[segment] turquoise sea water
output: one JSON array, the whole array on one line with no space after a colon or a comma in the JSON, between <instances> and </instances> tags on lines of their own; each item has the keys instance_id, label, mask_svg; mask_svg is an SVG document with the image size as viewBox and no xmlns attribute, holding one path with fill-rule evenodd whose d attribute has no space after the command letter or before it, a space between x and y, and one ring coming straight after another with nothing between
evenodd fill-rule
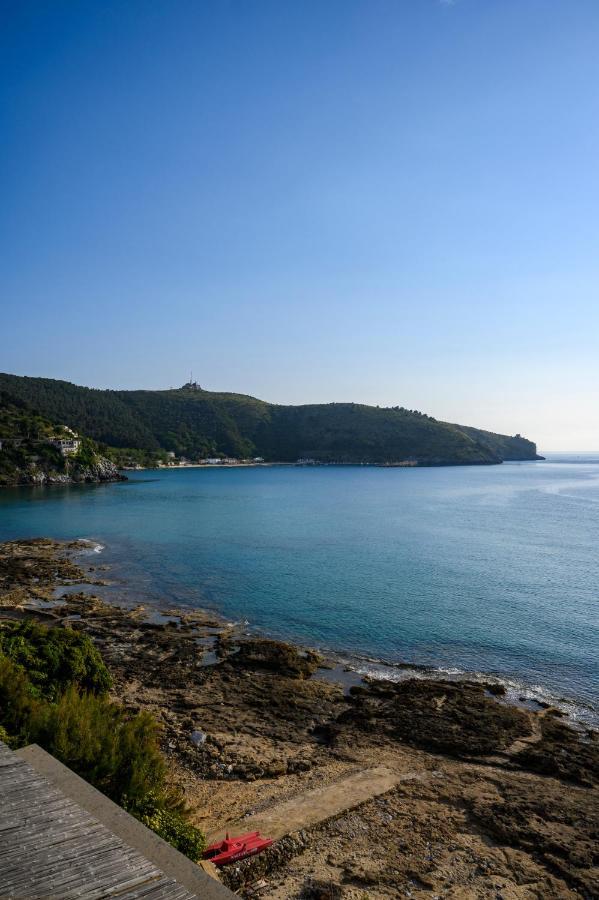
<instances>
[{"instance_id":1,"label":"turquoise sea water","mask_svg":"<svg viewBox=\"0 0 599 900\"><path fill-rule=\"evenodd\" d=\"M128 483L97 486L6 489L0 492L0 539L40 535L93 538L105 547L100 559L113 565L111 577L129 588L131 598L213 607L231 619L242 620L264 632L376 660L428 664L448 670L499 674L513 684L513 690L573 699L581 716L592 719L599 681L597 645L599 618L599 457L555 456L545 462L504 464L500 466L417 469L391 469L358 467L199 469L135 472Z\"/></svg>"}]
</instances>

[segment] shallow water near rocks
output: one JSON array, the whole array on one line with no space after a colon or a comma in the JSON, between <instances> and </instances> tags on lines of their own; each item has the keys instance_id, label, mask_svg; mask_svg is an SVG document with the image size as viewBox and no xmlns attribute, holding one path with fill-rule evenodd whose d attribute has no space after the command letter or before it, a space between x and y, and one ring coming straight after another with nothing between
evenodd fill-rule
<instances>
[{"instance_id":1,"label":"shallow water near rocks","mask_svg":"<svg viewBox=\"0 0 599 900\"><path fill-rule=\"evenodd\" d=\"M109 594L127 590L129 601L213 608L234 621L246 621L264 633L373 660L356 664L367 673L399 678L384 663L404 662L430 666L453 675L465 672L500 675L514 694L567 700L572 714L592 721L599 682L597 651L599 616L599 457L562 456L535 463L510 463L499 466L420 469L382 469L363 467L196 469L130 473L129 483L92 486L6 489L0 492L0 539L46 535L72 539L85 536L101 545L86 560L111 565Z\"/></svg>"}]
</instances>

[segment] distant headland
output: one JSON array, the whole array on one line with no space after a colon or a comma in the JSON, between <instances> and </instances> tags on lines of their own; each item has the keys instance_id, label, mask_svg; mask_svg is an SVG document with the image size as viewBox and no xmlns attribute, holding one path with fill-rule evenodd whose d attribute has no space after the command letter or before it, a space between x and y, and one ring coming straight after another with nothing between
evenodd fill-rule
<instances>
[{"instance_id":1,"label":"distant headland","mask_svg":"<svg viewBox=\"0 0 599 900\"><path fill-rule=\"evenodd\" d=\"M419 466L496 464L509 460L538 460L536 444L518 434L510 436L441 421L424 413L401 406L382 408L348 402L294 406L274 404L243 394L206 391L192 378L180 388L164 390L97 390L58 380L0 374L0 404L16 403L54 423L60 423L95 442L97 451L119 465L148 465L182 461L195 462L230 460L234 461L335 463L396 466Z\"/></svg>"}]
</instances>

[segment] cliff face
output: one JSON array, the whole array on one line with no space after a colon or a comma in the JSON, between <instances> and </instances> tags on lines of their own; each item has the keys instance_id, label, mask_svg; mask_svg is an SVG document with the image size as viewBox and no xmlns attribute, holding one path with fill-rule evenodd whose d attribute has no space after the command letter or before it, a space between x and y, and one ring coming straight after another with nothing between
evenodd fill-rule
<instances>
[{"instance_id":1,"label":"cliff face","mask_svg":"<svg viewBox=\"0 0 599 900\"><path fill-rule=\"evenodd\" d=\"M85 465L72 464L65 473L54 469L41 467L38 463L34 463L24 468L15 467L12 477L6 475L1 482L6 485L11 484L80 484L85 482L118 481L126 481L125 476L120 474L116 466L103 456L97 456L91 464Z\"/></svg>"},{"instance_id":2,"label":"cliff face","mask_svg":"<svg viewBox=\"0 0 599 900\"><path fill-rule=\"evenodd\" d=\"M94 483L126 480L125 476L121 475L115 465L103 456L97 456L87 464L81 464L76 461L66 465L63 471L50 465L40 464L40 460L30 462L23 465L4 466L0 472L0 485L8 486L13 485L73 484L78 483Z\"/></svg>"},{"instance_id":3,"label":"cliff face","mask_svg":"<svg viewBox=\"0 0 599 900\"><path fill-rule=\"evenodd\" d=\"M541 460L545 458L538 455L536 444L518 434L514 436L508 436L466 426L453 426L460 429L480 445L496 453L502 461L516 461Z\"/></svg>"}]
</instances>

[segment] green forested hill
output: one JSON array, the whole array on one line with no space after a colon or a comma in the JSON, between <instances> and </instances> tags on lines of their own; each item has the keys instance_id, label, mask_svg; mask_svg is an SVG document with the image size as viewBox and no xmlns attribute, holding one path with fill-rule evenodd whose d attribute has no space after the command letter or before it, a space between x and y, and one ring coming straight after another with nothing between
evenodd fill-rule
<instances>
[{"instance_id":1,"label":"green forested hill","mask_svg":"<svg viewBox=\"0 0 599 900\"><path fill-rule=\"evenodd\" d=\"M349 403L290 406L275 405L244 395L182 389L163 391L104 391L77 386L63 381L0 374L0 389L11 398L24 401L50 418L68 425L107 445L153 451L163 449L194 458L223 454L239 457L262 456L267 460L294 461L303 456L323 461L389 463L412 460L424 465L447 464L492 463L508 459L535 459L536 447L531 441L437 421L429 416L402 408L381 408Z\"/></svg>"}]
</instances>

